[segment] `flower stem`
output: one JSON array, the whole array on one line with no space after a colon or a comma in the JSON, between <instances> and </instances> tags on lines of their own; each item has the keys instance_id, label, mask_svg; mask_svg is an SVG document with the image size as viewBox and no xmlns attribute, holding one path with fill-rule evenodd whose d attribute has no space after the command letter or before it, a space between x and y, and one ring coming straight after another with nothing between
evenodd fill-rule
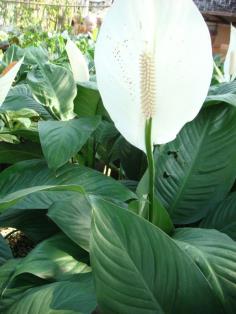
<instances>
[{"instance_id":1,"label":"flower stem","mask_svg":"<svg viewBox=\"0 0 236 314\"><path fill-rule=\"evenodd\" d=\"M150 222L153 220L154 210L154 185L155 171L153 153L153 147L151 134L152 130L152 120L151 118L146 121L145 132L145 140L147 159L148 163L149 181L149 220Z\"/></svg>"}]
</instances>

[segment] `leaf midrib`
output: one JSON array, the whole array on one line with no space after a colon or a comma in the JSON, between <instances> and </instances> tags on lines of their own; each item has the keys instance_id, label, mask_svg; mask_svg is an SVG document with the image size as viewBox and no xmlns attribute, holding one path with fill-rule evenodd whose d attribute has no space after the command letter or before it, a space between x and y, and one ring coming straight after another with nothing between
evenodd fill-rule
<instances>
[{"instance_id":1,"label":"leaf midrib","mask_svg":"<svg viewBox=\"0 0 236 314\"><path fill-rule=\"evenodd\" d=\"M122 240L117 233L118 232L114 233L113 231L114 238L115 236L120 244L120 245L128 259L133 266L138 278L140 278L146 291L147 291L150 296L151 300L153 300L153 302L156 306L158 310L159 308L162 312L164 314L164 312L158 301L156 299L152 292L148 286L144 278L141 273L136 266L132 258L129 254L127 249L124 245ZM103 236L105 235L102 234L97 226L96 222L94 225L96 226L96 232L98 232L102 238L106 239L107 242L109 240ZM103 221L102 223L104 223Z\"/></svg>"},{"instance_id":2,"label":"leaf midrib","mask_svg":"<svg viewBox=\"0 0 236 314\"><path fill-rule=\"evenodd\" d=\"M204 128L200 137L200 142L199 140L197 148L195 151L195 155L193 159L192 160L191 166L188 168L187 175L185 175L183 181L182 179L182 183L181 187L175 195L176 195L175 199L174 200L169 208L170 213L172 214L174 213L176 208L176 204L178 203L180 198L183 193L188 182L188 180L192 173L192 171L197 163L199 154L200 154L201 149L203 142L204 142L206 133L209 126L209 119L206 124L205 123ZM181 169L182 171L182 168Z\"/></svg>"}]
</instances>

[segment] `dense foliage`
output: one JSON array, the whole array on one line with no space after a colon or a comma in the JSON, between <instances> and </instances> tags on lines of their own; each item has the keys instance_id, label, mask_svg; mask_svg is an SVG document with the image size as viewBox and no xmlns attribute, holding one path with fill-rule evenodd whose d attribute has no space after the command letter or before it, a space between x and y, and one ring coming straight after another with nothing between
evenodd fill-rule
<instances>
[{"instance_id":1,"label":"dense foliage","mask_svg":"<svg viewBox=\"0 0 236 314\"><path fill-rule=\"evenodd\" d=\"M63 58L65 55L65 42L69 35L67 30L61 33L55 32L50 32L42 31L40 27L29 27L24 29L24 32L19 31L17 28L7 32L5 31L0 31L0 47L6 47L6 48L10 45L17 45L18 47L25 48L33 46L34 47L40 47L46 49L50 60L54 60L58 58ZM80 34L78 35L71 36L81 51L89 58L90 62L93 62L94 54L95 43L94 38L91 38L85 34Z\"/></svg>"},{"instance_id":2,"label":"dense foliage","mask_svg":"<svg viewBox=\"0 0 236 314\"><path fill-rule=\"evenodd\" d=\"M235 187L236 135L236 82L212 85L202 109L196 119L185 126L174 141L155 148L155 164L156 170L155 195L160 214L152 224L145 219L147 214L147 163L145 154L129 144L118 132L105 109L94 80L81 84L75 83L63 45L58 56L53 56L43 47L20 47L13 44L3 56L2 70L24 55L24 61L14 85L0 109L0 161L1 165L0 182L0 226L17 228L25 233L35 244L35 248L24 258L14 258L5 239L0 236L0 312L5 314L92 313L95 309L102 313L234 313L236 306L236 191Z\"/></svg>"}]
</instances>

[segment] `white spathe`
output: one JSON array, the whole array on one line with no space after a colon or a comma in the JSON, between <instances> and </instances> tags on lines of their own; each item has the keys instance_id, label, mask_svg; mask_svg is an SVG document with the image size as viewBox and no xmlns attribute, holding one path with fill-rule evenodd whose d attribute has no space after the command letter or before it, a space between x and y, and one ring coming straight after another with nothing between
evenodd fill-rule
<instances>
[{"instance_id":1,"label":"white spathe","mask_svg":"<svg viewBox=\"0 0 236 314\"><path fill-rule=\"evenodd\" d=\"M2 105L8 93L15 78L22 64L23 60L23 58L13 66L5 75L1 76L0 77L0 106Z\"/></svg>"},{"instance_id":2,"label":"white spathe","mask_svg":"<svg viewBox=\"0 0 236 314\"><path fill-rule=\"evenodd\" d=\"M225 60L224 65L224 81L227 82L233 81L236 77L236 29L232 24L231 26L230 41L229 46Z\"/></svg>"},{"instance_id":3,"label":"white spathe","mask_svg":"<svg viewBox=\"0 0 236 314\"><path fill-rule=\"evenodd\" d=\"M72 40L68 38L66 46L66 50L69 60L74 78L75 82L85 82L89 81L89 71L87 63L85 58L79 49L76 45Z\"/></svg>"},{"instance_id":4,"label":"white spathe","mask_svg":"<svg viewBox=\"0 0 236 314\"><path fill-rule=\"evenodd\" d=\"M149 69L148 74L155 72L155 93L155 113L153 117L152 138L153 144L163 144L173 140L184 125L196 117L207 95L213 71L213 61L210 35L206 24L202 16L192 0L137 0L133 1L121 0L115 0L104 21L99 34L95 52L95 61L98 86L105 106L119 131L133 145L145 151L144 129L146 120L141 105L141 80L140 57L144 52L152 55L154 71Z\"/></svg>"}]
</instances>

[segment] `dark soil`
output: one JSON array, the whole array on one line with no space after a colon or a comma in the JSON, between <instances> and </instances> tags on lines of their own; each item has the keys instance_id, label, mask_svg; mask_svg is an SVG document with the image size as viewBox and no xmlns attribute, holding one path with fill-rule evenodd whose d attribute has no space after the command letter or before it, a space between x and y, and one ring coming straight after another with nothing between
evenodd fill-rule
<instances>
[{"instance_id":1,"label":"dark soil","mask_svg":"<svg viewBox=\"0 0 236 314\"><path fill-rule=\"evenodd\" d=\"M14 231L6 237L6 241L7 240L12 251L12 253L15 258L24 257L33 249L35 245L34 244L31 240L20 231Z\"/></svg>"}]
</instances>

